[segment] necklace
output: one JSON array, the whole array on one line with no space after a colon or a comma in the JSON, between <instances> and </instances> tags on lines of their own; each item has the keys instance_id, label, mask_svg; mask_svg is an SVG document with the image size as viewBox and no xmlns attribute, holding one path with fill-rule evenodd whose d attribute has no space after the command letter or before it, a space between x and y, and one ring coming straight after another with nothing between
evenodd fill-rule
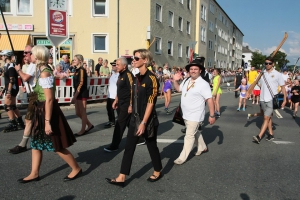
<instances>
[{"instance_id":1,"label":"necklace","mask_svg":"<svg viewBox=\"0 0 300 200\"><path fill-rule=\"evenodd\" d=\"M195 83L196 82L192 82L192 84L190 84L191 80L190 80L187 86L187 89L185 95L184 96L185 98L187 94L191 87L192 88L193 88Z\"/></svg>"}]
</instances>

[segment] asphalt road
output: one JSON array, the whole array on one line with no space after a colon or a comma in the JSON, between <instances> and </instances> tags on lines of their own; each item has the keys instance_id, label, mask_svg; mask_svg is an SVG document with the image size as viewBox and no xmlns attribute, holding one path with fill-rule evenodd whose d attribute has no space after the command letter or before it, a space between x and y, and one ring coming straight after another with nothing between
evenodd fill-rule
<instances>
[{"instance_id":1,"label":"asphalt road","mask_svg":"<svg viewBox=\"0 0 300 200\"><path fill-rule=\"evenodd\" d=\"M83 176L71 182L63 182L63 178L70 172L70 168L54 153L45 152L40 172L41 180L37 182L22 184L17 183L17 179L27 176L30 172L31 162L31 150L14 156L6 151L20 142L22 135L22 131L7 133L0 133L0 170L1 174L0 199L169 199L265 199L299 199L300 179L299 171L300 167L299 155L300 149L300 136L299 132L300 118L294 120L289 109L279 111L283 117L282 119L274 118L275 139L272 143L264 140L258 145L252 142L252 136L257 135L262 122L262 118L254 118L247 120L247 113L259 112L259 107L248 102L246 112L236 112L238 99L233 98L234 94L225 89L221 99L221 116L213 126L207 124L207 115L203 132L203 137L209 148L209 152L200 156L194 156L196 149L193 150L187 162L180 166L174 165L173 161L178 157L182 149L184 136L179 130L184 127L170 122L173 116L164 114L164 99L158 99L157 108L160 124L159 129L158 144L161 154L164 176L159 182L151 183L146 181L153 171L148 152L146 146L137 146L130 175L126 178L126 185L123 189L106 183L104 178L115 178L119 173L126 137L122 141L119 152L107 153L102 150L111 142L113 129L103 129L104 124L108 121L104 103L98 107L88 109L88 117L95 126L91 133L82 137L69 149L73 154L83 170ZM80 121L75 115L74 110L65 110L64 112L75 134L80 128ZM174 96L170 107L174 110L180 101L180 96ZM0 131L7 123L7 119L0 119Z\"/></svg>"}]
</instances>

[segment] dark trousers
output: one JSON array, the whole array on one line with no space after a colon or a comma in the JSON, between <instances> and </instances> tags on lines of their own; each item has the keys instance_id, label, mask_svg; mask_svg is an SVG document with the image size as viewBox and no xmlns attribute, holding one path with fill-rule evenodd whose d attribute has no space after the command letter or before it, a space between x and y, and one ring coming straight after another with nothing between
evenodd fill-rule
<instances>
[{"instance_id":1,"label":"dark trousers","mask_svg":"<svg viewBox=\"0 0 300 200\"><path fill-rule=\"evenodd\" d=\"M242 84L240 83L236 83L235 88L236 89ZM239 94L238 91L235 91L235 97L238 97Z\"/></svg>"},{"instance_id":2,"label":"dark trousers","mask_svg":"<svg viewBox=\"0 0 300 200\"><path fill-rule=\"evenodd\" d=\"M110 146L112 148L118 148L123 136L123 134L129 122L131 114L128 113L128 106L123 106L120 108L119 106L117 110L118 116L118 118L115 125L112 142Z\"/></svg>"},{"instance_id":3,"label":"dark trousers","mask_svg":"<svg viewBox=\"0 0 300 200\"><path fill-rule=\"evenodd\" d=\"M115 113L113 107L112 109L112 105L115 99L107 98L107 103L106 107L108 116L109 122L111 122L115 124Z\"/></svg>"},{"instance_id":4,"label":"dark trousers","mask_svg":"<svg viewBox=\"0 0 300 200\"><path fill-rule=\"evenodd\" d=\"M134 132L135 128L134 126L130 125L128 131L125 149L122 161L121 169L120 173L122 174L129 175L132 163L133 157L136 147L137 142L138 142L140 137L134 136ZM145 137L146 143L151 159L154 170L159 172L162 170L162 166L160 154L159 150L157 146L157 128L159 127L155 127L155 136L151 138L149 138Z\"/></svg>"}]
</instances>

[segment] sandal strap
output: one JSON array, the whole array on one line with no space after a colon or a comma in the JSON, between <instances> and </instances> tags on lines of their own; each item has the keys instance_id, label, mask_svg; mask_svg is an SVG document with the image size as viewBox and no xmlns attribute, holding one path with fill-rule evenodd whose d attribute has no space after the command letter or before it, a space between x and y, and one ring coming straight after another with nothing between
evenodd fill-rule
<instances>
[{"instance_id":1,"label":"sandal strap","mask_svg":"<svg viewBox=\"0 0 300 200\"><path fill-rule=\"evenodd\" d=\"M159 177L153 174L152 176L156 179Z\"/></svg>"}]
</instances>

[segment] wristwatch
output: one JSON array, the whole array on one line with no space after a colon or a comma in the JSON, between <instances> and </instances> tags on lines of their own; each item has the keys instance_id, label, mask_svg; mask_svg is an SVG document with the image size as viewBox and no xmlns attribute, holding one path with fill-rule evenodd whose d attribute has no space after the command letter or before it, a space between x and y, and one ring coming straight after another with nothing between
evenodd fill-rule
<instances>
[{"instance_id":1,"label":"wristwatch","mask_svg":"<svg viewBox=\"0 0 300 200\"><path fill-rule=\"evenodd\" d=\"M208 117L215 118L215 115L213 115L211 116Z\"/></svg>"}]
</instances>

